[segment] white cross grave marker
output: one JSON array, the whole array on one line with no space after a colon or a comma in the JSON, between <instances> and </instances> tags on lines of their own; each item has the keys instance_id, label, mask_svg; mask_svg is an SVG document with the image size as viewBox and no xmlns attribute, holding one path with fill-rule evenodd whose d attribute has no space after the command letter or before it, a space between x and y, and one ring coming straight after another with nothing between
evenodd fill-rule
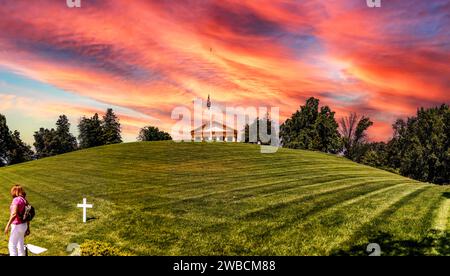
<instances>
[{"instance_id":1,"label":"white cross grave marker","mask_svg":"<svg viewBox=\"0 0 450 276\"><path fill-rule=\"evenodd\" d=\"M83 204L77 204L78 209L79 208L83 208L83 221L85 224L86 220L86 209L89 208L93 208L93 204L87 204L87 202L86 198L83 198Z\"/></svg>"}]
</instances>

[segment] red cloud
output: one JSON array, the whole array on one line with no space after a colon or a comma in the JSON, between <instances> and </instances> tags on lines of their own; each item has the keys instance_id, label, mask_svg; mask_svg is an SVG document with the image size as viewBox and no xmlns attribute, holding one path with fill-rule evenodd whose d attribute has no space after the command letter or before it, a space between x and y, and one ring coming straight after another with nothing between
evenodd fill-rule
<instances>
[{"instance_id":1,"label":"red cloud","mask_svg":"<svg viewBox=\"0 0 450 276\"><path fill-rule=\"evenodd\" d=\"M381 9L370 9L361 0L335 1L173 1L169 2L153 1L105 1L85 2L82 9L69 9L57 1L41 1L39 6L30 4L26 1L10 1L0 6L0 65L30 77L100 102L131 109L158 118L163 129L169 130L172 123L170 112L175 106L190 105L194 98L212 94L213 100L223 105L279 106L283 120L291 114L310 96L319 97L324 104L329 104L341 117L353 111L370 116L376 122L371 131L372 139L387 139L390 135L390 126L395 118L412 115L418 106L439 104L448 101L447 91L450 83L449 50L449 18L450 6L447 1L437 1L427 4L422 1L392 1L384 3ZM123 118L124 128L135 132L140 118Z\"/></svg>"}]
</instances>

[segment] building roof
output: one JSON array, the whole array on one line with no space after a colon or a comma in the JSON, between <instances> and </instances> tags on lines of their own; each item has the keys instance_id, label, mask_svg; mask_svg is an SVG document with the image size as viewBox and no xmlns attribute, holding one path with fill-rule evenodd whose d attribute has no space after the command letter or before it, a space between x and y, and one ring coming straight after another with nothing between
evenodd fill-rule
<instances>
[{"instance_id":1,"label":"building roof","mask_svg":"<svg viewBox=\"0 0 450 276\"><path fill-rule=\"evenodd\" d=\"M230 132L234 132L237 130L233 128L228 126L224 123L220 123L216 121L213 121L210 129L210 125L209 122L202 124L202 126L196 128L191 131L192 132L196 133L207 132Z\"/></svg>"}]
</instances>

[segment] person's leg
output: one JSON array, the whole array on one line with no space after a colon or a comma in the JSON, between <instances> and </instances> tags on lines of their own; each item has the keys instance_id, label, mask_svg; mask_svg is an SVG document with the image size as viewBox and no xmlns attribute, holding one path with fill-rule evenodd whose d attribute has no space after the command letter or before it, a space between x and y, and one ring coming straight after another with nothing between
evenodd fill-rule
<instances>
[{"instance_id":1,"label":"person's leg","mask_svg":"<svg viewBox=\"0 0 450 276\"><path fill-rule=\"evenodd\" d=\"M19 229L18 234L17 249L18 247L18 256L26 256L24 244L24 239L25 233L27 229L27 224L25 223L18 225L19 226L18 229Z\"/></svg>"},{"instance_id":2,"label":"person's leg","mask_svg":"<svg viewBox=\"0 0 450 276\"><path fill-rule=\"evenodd\" d=\"M9 240L8 247L10 255L11 256L18 256L18 252L17 247L18 239L19 237L16 225L12 224L11 227L10 237Z\"/></svg>"}]
</instances>

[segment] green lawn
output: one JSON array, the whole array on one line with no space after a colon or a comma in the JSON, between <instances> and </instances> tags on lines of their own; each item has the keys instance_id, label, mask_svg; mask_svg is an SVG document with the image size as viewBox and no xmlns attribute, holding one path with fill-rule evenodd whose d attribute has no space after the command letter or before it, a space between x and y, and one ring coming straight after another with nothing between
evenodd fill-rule
<instances>
[{"instance_id":1,"label":"green lawn","mask_svg":"<svg viewBox=\"0 0 450 276\"><path fill-rule=\"evenodd\" d=\"M257 145L233 143L199 143L146 142L115 145L84 150L0 169L0 220L6 224L10 201L9 188L17 182L25 187L29 198L37 211L28 242L48 248L48 255L66 255L65 248L71 242L81 243L87 239L106 241L133 255L298 255L365 254L365 247L370 242L380 242L384 254L450 254L449 235L450 187L421 183L388 172L357 164L340 157L308 151L281 149L276 154L261 154ZM88 211L89 222L82 224L82 210L75 207L85 196L95 207ZM0 243L0 253L7 254L7 241L3 238Z\"/></svg>"}]
</instances>

